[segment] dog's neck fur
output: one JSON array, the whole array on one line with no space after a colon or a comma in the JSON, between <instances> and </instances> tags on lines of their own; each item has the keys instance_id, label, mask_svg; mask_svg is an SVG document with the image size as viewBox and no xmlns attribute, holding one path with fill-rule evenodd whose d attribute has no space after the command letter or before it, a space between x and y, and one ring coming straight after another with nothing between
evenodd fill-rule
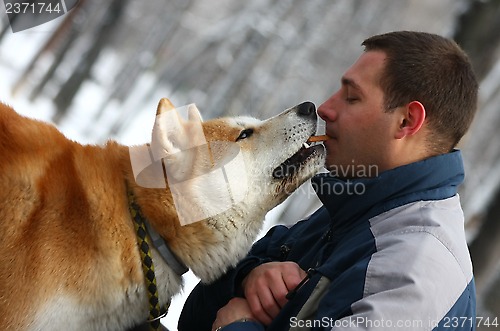
<instances>
[{"instance_id":1,"label":"dog's neck fur","mask_svg":"<svg viewBox=\"0 0 500 331\"><path fill-rule=\"evenodd\" d=\"M180 261L188 267L205 283L211 282L220 276L230 267L236 264L247 252L253 240L257 235L261 228L265 213L264 208L260 211L246 209L246 202L241 202L226 212L202 221L182 226L178 219L169 189L154 189L141 187L135 183L129 163L128 149L124 147L121 157L127 181L134 193L136 201L144 215L151 225L163 238ZM163 263L156 258L154 263ZM162 279L158 279L158 283L162 283ZM159 205L157 201L164 202Z\"/></svg>"},{"instance_id":2,"label":"dog's neck fur","mask_svg":"<svg viewBox=\"0 0 500 331\"><path fill-rule=\"evenodd\" d=\"M132 189L136 201L145 217L168 244L173 253L205 283L215 280L244 256L260 229L265 210L249 212L244 203L239 204L221 216L183 226L178 222L174 205L169 191L165 189L150 189L141 187L135 184L130 163L128 147L110 141L105 147L72 145L68 147L78 150L74 159L70 160L79 170L80 180L70 185L82 187L82 197L86 203L85 215L81 214L75 224L85 224L81 231L88 233L88 241L96 243L96 248L87 254L91 260L105 262L84 267L92 270L86 278L101 279L96 275L108 274L104 281L113 283L95 283L95 291L105 288L106 295L102 293L90 295L95 298L102 298L100 302L94 301L95 315L106 311L106 316L113 319L100 322L116 325L129 325L140 322L147 314L148 307L146 290L137 240L132 218L129 212L127 190ZM156 250L152 248L152 256L155 268L160 305L164 305L182 288L182 278L162 258ZM88 254L96 254L102 256L121 255L120 265L112 268L105 264L106 258L97 260ZM88 180L89 176L99 177L99 181L108 184L102 187L89 187L81 184ZM57 313L50 310L35 320L43 325L50 320L49 316ZM114 223L108 223L107 218L121 215L123 223L116 228ZM86 172L88 162L95 163L93 169L100 169L98 174ZM61 297L58 302L51 303L55 307L68 306ZM105 194L111 203L103 209L102 200ZM94 327L89 326L89 330L100 329L101 324ZM99 228L99 233L88 229ZM89 159L89 153L95 156Z\"/></svg>"}]
</instances>

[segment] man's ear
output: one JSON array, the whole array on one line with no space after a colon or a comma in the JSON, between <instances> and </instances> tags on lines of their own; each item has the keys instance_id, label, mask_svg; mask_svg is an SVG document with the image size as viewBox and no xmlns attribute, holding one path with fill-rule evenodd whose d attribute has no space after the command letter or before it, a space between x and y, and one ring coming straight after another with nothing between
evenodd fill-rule
<instances>
[{"instance_id":1,"label":"man's ear","mask_svg":"<svg viewBox=\"0 0 500 331\"><path fill-rule=\"evenodd\" d=\"M426 112L425 108L422 103L416 101L412 101L403 108L401 110L401 115L399 125L395 138L399 139L416 134L421 128L426 118Z\"/></svg>"}]
</instances>

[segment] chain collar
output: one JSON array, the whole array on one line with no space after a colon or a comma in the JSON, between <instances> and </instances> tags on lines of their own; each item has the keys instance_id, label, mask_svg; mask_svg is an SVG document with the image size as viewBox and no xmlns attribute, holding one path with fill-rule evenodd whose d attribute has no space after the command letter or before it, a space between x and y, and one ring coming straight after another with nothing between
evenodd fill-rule
<instances>
[{"instance_id":1,"label":"chain collar","mask_svg":"<svg viewBox=\"0 0 500 331\"><path fill-rule=\"evenodd\" d=\"M148 222L144 217L139 207L136 203L132 192L129 192L128 196L129 200L129 210L133 220L137 236L142 265L146 284L149 306L149 317L147 321L149 324L151 330L158 330L160 326L160 319L166 316L170 303L170 299L167 303L164 308L160 308L156 279L150 246L151 246L151 241L146 228Z\"/></svg>"}]
</instances>

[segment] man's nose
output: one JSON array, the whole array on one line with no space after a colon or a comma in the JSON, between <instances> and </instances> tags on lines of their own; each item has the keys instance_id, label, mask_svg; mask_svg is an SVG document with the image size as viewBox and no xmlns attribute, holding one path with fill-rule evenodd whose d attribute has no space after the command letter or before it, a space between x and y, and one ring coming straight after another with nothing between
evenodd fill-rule
<instances>
[{"instance_id":1,"label":"man's nose","mask_svg":"<svg viewBox=\"0 0 500 331\"><path fill-rule=\"evenodd\" d=\"M337 115L336 108L335 98L335 94L328 99L319 106L317 112L318 116L320 116L323 120L327 122L331 122L335 121Z\"/></svg>"}]
</instances>

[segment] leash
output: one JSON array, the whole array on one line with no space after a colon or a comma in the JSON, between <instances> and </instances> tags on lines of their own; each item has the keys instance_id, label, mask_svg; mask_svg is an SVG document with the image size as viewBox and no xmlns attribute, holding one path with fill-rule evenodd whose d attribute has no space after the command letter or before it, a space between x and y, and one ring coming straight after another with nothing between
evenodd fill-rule
<instances>
[{"instance_id":1,"label":"leash","mask_svg":"<svg viewBox=\"0 0 500 331\"><path fill-rule=\"evenodd\" d=\"M134 221L134 224L138 239L138 244L141 257L142 266L146 284L149 306L149 317L147 321L149 324L150 330L158 330L160 326L160 319L167 315L170 304L170 299L164 307L160 308L155 272L150 247L151 245L147 230L146 231L145 219L139 207L136 203L132 192L129 191L129 207L130 213Z\"/></svg>"}]
</instances>

